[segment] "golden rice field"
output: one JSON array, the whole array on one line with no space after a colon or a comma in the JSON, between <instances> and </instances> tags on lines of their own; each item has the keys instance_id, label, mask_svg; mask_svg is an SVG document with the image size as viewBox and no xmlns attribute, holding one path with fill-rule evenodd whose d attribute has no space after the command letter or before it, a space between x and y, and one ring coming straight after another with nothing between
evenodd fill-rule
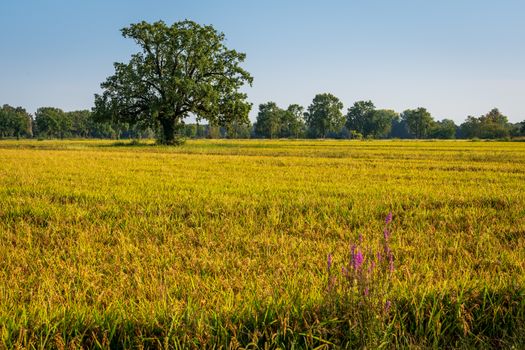
<instances>
[{"instance_id":1,"label":"golden rice field","mask_svg":"<svg viewBox=\"0 0 525 350\"><path fill-rule=\"evenodd\" d=\"M448 141L315 141L196 140L179 147L128 144L109 141L0 141L0 332L2 348L315 348L495 348L525 348L525 143ZM347 260L351 244L363 236L363 249L369 252L382 241L385 216L393 212L390 241L395 266L385 295L370 304L357 292L344 286L340 269ZM335 287L328 286L327 255L332 253ZM386 299L393 304L389 310L375 313Z\"/></svg>"}]
</instances>

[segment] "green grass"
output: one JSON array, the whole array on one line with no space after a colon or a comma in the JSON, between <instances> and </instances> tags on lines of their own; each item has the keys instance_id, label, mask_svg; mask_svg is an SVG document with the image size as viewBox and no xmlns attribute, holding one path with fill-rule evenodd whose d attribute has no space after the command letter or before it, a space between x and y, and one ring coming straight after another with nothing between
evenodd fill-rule
<instances>
[{"instance_id":1,"label":"green grass","mask_svg":"<svg viewBox=\"0 0 525 350\"><path fill-rule=\"evenodd\" d=\"M4 348L109 348L145 347L162 348L243 347L254 348L369 347L462 348L525 347L525 144L508 142L422 141L250 141L198 140L176 147L124 145L109 141L0 141L0 336ZM377 247L382 237L384 218L389 211L394 213L391 242L396 268L387 297L393 304L388 314L376 315L341 285L333 291L327 291L326 255L333 252L335 268L340 269L359 233L365 237L365 248Z\"/></svg>"}]
</instances>

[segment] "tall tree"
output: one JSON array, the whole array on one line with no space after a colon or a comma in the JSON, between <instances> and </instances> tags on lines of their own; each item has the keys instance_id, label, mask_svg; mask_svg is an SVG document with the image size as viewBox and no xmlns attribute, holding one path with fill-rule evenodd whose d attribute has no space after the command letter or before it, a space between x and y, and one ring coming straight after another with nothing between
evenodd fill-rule
<instances>
[{"instance_id":1,"label":"tall tree","mask_svg":"<svg viewBox=\"0 0 525 350\"><path fill-rule=\"evenodd\" d=\"M260 104L258 113L255 125L255 132L259 137L270 138L280 137L281 127L281 121L284 111L280 108L279 108L275 102L267 102L269 103Z\"/></svg>"},{"instance_id":2,"label":"tall tree","mask_svg":"<svg viewBox=\"0 0 525 350\"><path fill-rule=\"evenodd\" d=\"M114 63L115 74L101 84L103 91L102 95L95 95L95 106L94 111L98 119L114 119L135 124L141 122L145 126L162 128L161 142L171 144L176 143L176 134L180 132L184 119L190 115L207 120L211 124L223 125L236 119L247 121L251 106L246 100L247 95L238 91L246 83L252 84L252 76L239 65L245 58L245 54L227 48L224 43L225 35L217 31L211 26L202 26L192 21L185 20L169 26L161 21L153 23L141 22L122 29L122 35L126 38L131 38L140 46L141 51L133 55L128 63Z\"/></svg>"},{"instance_id":3,"label":"tall tree","mask_svg":"<svg viewBox=\"0 0 525 350\"><path fill-rule=\"evenodd\" d=\"M355 102L353 106L348 109L346 116L346 128L351 131L355 131L365 137L369 136L370 132L373 130L372 123L373 114L375 110L375 106L372 101L359 101Z\"/></svg>"},{"instance_id":4,"label":"tall tree","mask_svg":"<svg viewBox=\"0 0 525 350\"><path fill-rule=\"evenodd\" d=\"M402 113L401 117L406 123L408 127L409 131L415 138L420 139L427 137L428 134L434 122L434 121L430 113L424 108L421 107L416 109L410 110L406 110Z\"/></svg>"},{"instance_id":5,"label":"tall tree","mask_svg":"<svg viewBox=\"0 0 525 350\"><path fill-rule=\"evenodd\" d=\"M315 96L305 115L305 119L311 136L316 137L324 138L330 135L337 135L341 130L344 125L345 120L341 110L343 109L343 103L335 96L329 93L323 93Z\"/></svg>"},{"instance_id":6,"label":"tall tree","mask_svg":"<svg viewBox=\"0 0 525 350\"><path fill-rule=\"evenodd\" d=\"M284 112L282 116L281 137L296 138L303 137L305 131L304 112L304 108L297 104L290 104Z\"/></svg>"}]
</instances>

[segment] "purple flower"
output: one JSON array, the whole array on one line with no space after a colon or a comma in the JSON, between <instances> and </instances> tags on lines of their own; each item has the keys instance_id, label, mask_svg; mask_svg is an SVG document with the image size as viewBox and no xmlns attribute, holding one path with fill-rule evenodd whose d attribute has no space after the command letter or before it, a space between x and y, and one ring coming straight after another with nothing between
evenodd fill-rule
<instances>
[{"instance_id":1,"label":"purple flower","mask_svg":"<svg viewBox=\"0 0 525 350\"><path fill-rule=\"evenodd\" d=\"M390 235L390 231L386 228L385 228L383 233L384 235L384 239L387 240L388 240Z\"/></svg>"},{"instance_id":2,"label":"purple flower","mask_svg":"<svg viewBox=\"0 0 525 350\"><path fill-rule=\"evenodd\" d=\"M363 262L364 259L363 256L362 252L358 249L357 248L357 253L355 254L353 264L354 262L354 268L356 271L361 269Z\"/></svg>"},{"instance_id":3,"label":"purple flower","mask_svg":"<svg viewBox=\"0 0 525 350\"><path fill-rule=\"evenodd\" d=\"M389 257L389 266L390 272L394 272L394 267L393 254L390 254Z\"/></svg>"},{"instance_id":4,"label":"purple flower","mask_svg":"<svg viewBox=\"0 0 525 350\"><path fill-rule=\"evenodd\" d=\"M390 255L391 255L391 251L389 246L387 245L389 244L384 244L384 253L385 259L389 259Z\"/></svg>"},{"instance_id":5,"label":"purple flower","mask_svg":"<svg viewBox=\"0 0 525 350\"><path fill-rule=\"evenodd\" d=\"M392 212L389 212L389 213L386 218L385 221L386 224L389 224L392 220Z\"/></svg>"},{"instance_id":6,"label":"purple flower","mask_svg":"<svg viewBox=\"0 0 525 350\"><path fill-rule=\"evenodd\" d=\"M364 291L364 295L366 298L369 294L369 288L367 287L365 287Z\"/></svg>"},{"instance_id":7,"label":"purple flower","mask_svg":"<svg viewBox=\"0 0 525 350\"><path fill-rule=\"evenodd\" d=\"M333 258L331 253L329 253L327 257L327 261L328 271L330 271L332 264Z\"/></svg>"},{"instance_id":8,"label":"purple flower","mask_svg":"<svg viewBox=\"0 0 525 350\"><path fill-rule=\"evenodd\" d=\"M363 235L360 233L358 237L359 243L362 243L363 241Z\"/></svg>"},{"instance_id":9,"label":"purple flower","mask_svg":"<svg viewBox=\"0 0 525 350\"><path fill-rule=\"evenodd\" d=\"M382 256L380 251L378 251L377 254L377 261L380 263L382 260Z\"/></svg>"}]
</instances>

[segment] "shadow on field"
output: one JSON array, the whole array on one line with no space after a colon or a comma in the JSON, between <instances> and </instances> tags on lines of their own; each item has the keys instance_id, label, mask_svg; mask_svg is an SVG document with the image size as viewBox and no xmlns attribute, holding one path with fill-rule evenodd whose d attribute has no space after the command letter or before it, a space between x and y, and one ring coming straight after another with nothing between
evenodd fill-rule
<instances>
[{"instance_id":1,"label":"shadow on field","mask_svg":"<svg viewBox=\"0 0 525 350\"><path fill-rule=\"evenodd\" d=\"M117 141L112 143L106 144L101 144L96 146L99 147L104 148L119 147L145 147L158 146L158 144L154 142L149 141L131 140L127 140L125 141Z\"/></svg>"}]
</instances>

